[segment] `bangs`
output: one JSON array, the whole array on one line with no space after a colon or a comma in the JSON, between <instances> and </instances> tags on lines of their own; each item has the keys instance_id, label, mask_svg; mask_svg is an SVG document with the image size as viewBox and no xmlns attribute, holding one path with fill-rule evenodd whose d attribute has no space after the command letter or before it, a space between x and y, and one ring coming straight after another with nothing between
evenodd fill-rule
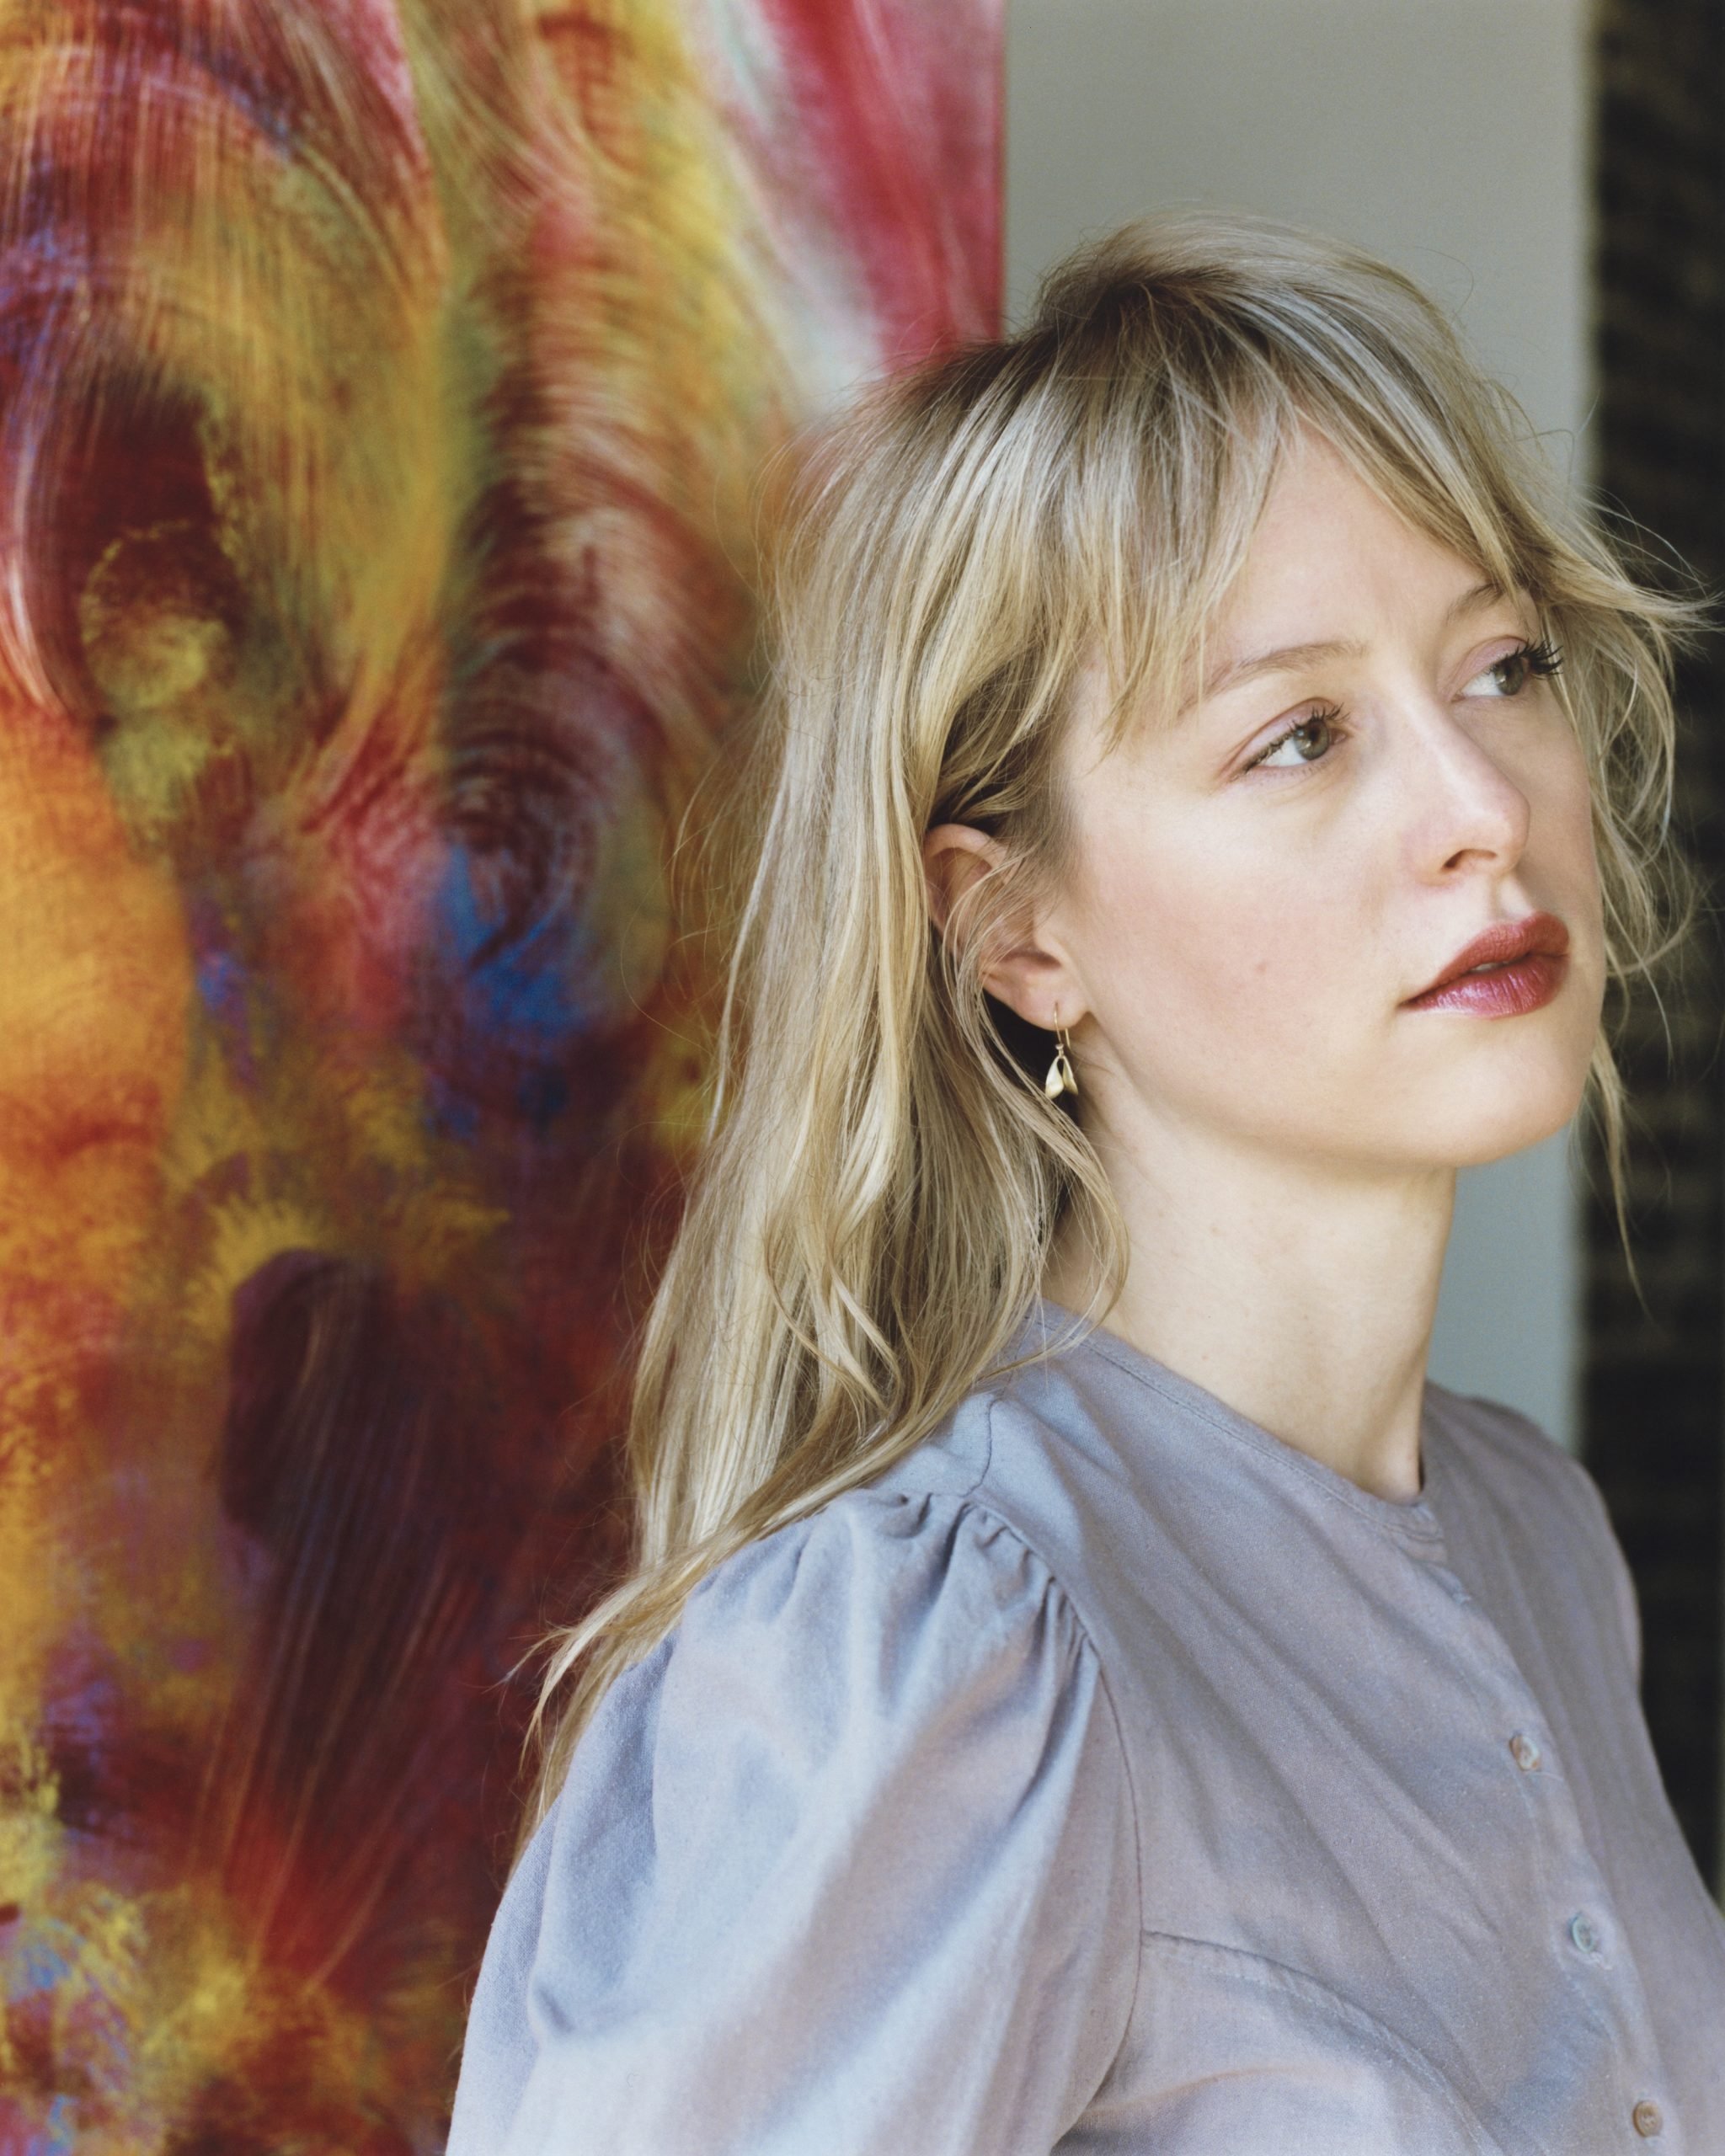
<instances>
[{"instance_id":1,"label":"bangs","mask_svg":"<svg viewBox=\"0 0 1725 2156\"><path fill-rule=\"evenodd\" d=\"M1429 302L1391 284L1397 320L1384 322L1382 284L1368 294L1349 290L1330 259L1328 291L1284 277L1226 291L1183 289L1177 276L1112 278L1077 316L1070 278L1049 291L1021 347L1039 379L1025 403L1039 407L1038 432L1065 440L1064 470L1053 478L1042 522L1049 635L1103 659L1110 694L1106 738L1115 746L1132 725L1180 709L1290 444L1304 430L1322 436L1365 486L1413 527L1504 590L1525 589L1541 609L1556 603L1563 579L1530 426L1507 395L1482 382Z\"/></svg>"}]
</instances>

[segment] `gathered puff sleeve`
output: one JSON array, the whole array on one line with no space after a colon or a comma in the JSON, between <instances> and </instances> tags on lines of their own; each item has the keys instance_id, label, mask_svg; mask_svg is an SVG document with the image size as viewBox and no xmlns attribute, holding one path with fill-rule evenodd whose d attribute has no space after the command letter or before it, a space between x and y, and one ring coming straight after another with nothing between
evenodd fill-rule
<instances>
[{"instance_id":1,"label":"gathered puff sleeve","mask_svg":"<svg viewBox=\"0 0 1725 2156\"><path fill-rule=\"evenodd\" d=\"M1122 1748L1094 1648L1059 1584L1012 1529L963 1501L862 1490L737 1553L697 1589L676 1632L608 1692L498 1913L470 2016L449 2156L1044 2156L1089 2103L1120 2044L1131 2009L1140 1933L1135 1830Z\"/></svg>"}]
</instances>

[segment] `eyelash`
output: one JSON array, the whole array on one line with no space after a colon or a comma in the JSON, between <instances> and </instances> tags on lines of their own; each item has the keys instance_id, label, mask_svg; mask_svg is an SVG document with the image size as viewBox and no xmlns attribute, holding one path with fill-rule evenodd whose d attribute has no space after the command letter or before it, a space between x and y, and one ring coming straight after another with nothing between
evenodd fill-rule
<instances>
[{"instance_id":1,"label":"eyelash","mask_svg":"<svg viewBox=\"0 0 1725 2156\"><path fill-rule=\"evenodd\" d=\"M1525 660L1533 678L1547 678L1556 674L1562 665L1562 653L1549 639L1525 642L1481 671L1491 672L1519 660ZM1295 735L1320 723L1332 726L1342 716L1340 707L1333 705L1316 708L1284 730L1249 760L1243 769L1253 770ZM1512 697L1524 692L1527 683L1520 689L1506 692ZM1322 761L1323 758L1313 758L1311 762Z\"/></svg>"}]
</instances>

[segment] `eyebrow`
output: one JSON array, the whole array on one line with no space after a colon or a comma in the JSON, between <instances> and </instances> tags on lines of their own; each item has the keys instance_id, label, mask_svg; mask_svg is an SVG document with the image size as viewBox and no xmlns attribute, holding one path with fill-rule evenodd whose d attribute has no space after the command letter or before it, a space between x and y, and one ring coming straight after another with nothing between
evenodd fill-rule
<instances>
[{"instance_id":1,"label":"eyebrow","mask_svg":"<svg viewBox=\"0 0 1725 2156\"><path fill-rule=\"evenodd\" d=\"M1357 639L1319 641L1286 646L1249 658L1226 662L1204 685L1183 710L1188 712L1226 690L1268 674L1285 671L1320 660L1341 657L1363 657L1367 647ZM1507 596L1502 586L1488 579L1459 595L1445 610L1442 626L1448 627Z\"/></svg>"}]
</instances>

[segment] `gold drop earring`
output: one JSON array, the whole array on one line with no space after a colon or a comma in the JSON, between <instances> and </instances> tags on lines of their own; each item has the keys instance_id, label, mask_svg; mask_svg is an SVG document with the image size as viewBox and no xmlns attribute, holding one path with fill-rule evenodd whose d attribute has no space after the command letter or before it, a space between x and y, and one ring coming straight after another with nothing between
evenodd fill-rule
<instances>
[{"instance_id":1,"label":"gold drop earring","mask_svg":"<svg viewBox=\"0 0 1725 2156\"><path fill-rule=\"evenodd\" d=\"M1067 1091L1076 1095L1079 1090L1077 1079L1069 1054L1070 1043L1068 1036L1059 1022L1057 1006L1055 1011L1056 1042L1056 1052L1048 1070L1044 1082L1044 1094L1052 1101Z\"/></svg>"}]
</instances>

